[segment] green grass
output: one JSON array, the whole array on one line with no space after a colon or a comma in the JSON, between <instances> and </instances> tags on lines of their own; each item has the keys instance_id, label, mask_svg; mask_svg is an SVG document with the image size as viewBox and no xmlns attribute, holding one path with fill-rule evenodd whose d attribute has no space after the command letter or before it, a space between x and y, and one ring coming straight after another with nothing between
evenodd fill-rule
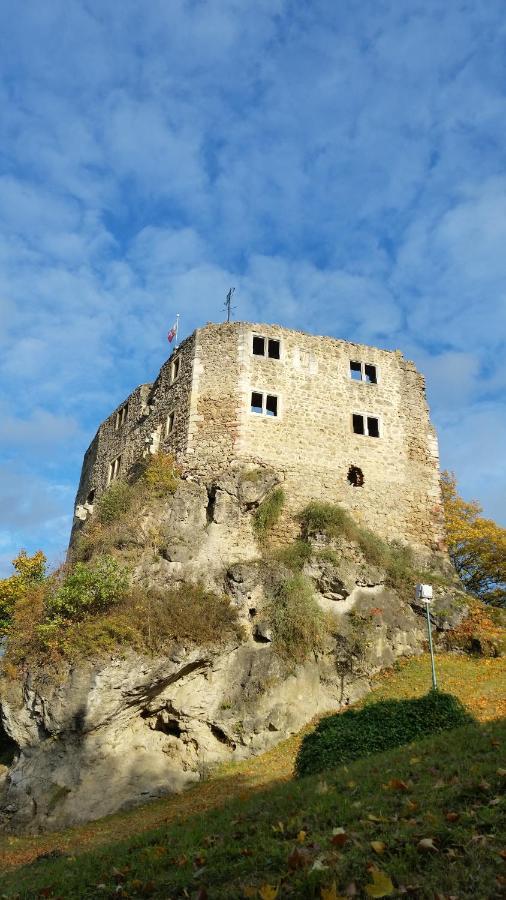
<instances>
[{"instance_id":1,"label":"green grass","mask_svg":"<svg viewBox=\"0 0 506 900\"><path fill-rule=\"evenodd\" d=\"M258 539L262 541L266 539L270 532L277 522L281 514L284 505L285 495L282 488L275 488L259 505L254 513L253 522L253 526Z\"/></svg>"},{"instance_id":2,"label":"green grass","mask_svg":"<svg viewBox=\"0 0 506 900\"><path fill-rule=\"evenodd\" d=\"M195 897L205 887L209 898L263 897L267 884L278 890L278 897L314 898L335 882L340 893L353 881L359 897L372 879L368 867L374 864L393 881L392 897L407 889L413 897L432 898L438 893L466 898L487 898L499 895L501 810L501 743L506 737L505 721L479 726L469 726L391 751L298 781L282 784L245 801L237 799L224 808L157 829L89 854L46 860L4 876L0 883L4 897L32 898L37 896L74 898L123 897ZM432 838L435 849L424 849L420 842ZM376 840L384 845L379 855L371 846Z\"/></svg>"}]
</instances>

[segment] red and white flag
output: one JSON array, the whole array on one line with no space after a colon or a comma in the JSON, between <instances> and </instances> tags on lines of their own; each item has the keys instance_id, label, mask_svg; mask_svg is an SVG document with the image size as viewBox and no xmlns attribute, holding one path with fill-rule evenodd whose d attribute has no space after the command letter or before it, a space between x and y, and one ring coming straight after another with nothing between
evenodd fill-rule
<instances>
[{"instance_id":1,"label":"red and white flag","mask_svg":"<svg viewBox=\"0 0 506 900\"><path fill-rule=\"evenodd\" d=\"M178 331L177 325L177 321L176 321L168 333L167 338L170 344L173 340L173 339L177 337L177 329Z\"/></svg>"}]
</instances>

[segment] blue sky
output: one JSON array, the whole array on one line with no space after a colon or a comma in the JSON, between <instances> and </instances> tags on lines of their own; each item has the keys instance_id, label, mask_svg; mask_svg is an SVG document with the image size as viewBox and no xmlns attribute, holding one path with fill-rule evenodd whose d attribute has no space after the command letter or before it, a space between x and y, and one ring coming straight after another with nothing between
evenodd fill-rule
<instances>
[{"instance_id":1,"label":"blue sky","mask_svg":"<svg viewBox=\"0 0 506 900\"><path fill-rule=\"evenodd\" d=\"M1 1L0 19L0 573L7 574L17 549L43 547L54 561L63 555L82 456L101 419L138 383L152 379L168 352L166 333L179 310L185 334L206 321L220 321L225 293L234 284L241 319L266 321L401 350L426 373L433 418L439 430L443 466L456 470L463 495L480 499L487 513L506 525L506 352L506 22L503 2L412 0L254 0L149 0L51 0Z\"/></svg>"}]
</instances>

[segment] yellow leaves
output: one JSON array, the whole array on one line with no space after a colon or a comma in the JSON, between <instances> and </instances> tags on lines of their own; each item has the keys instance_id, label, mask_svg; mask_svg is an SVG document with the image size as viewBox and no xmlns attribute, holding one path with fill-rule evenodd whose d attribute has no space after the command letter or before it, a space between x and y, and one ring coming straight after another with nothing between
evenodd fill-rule
<instances>
[{"instance_id":1,"label":"yellow leaves","mask_svg":"<svg viewBox=\"0 0 506 900\"><path fill-rule=\"evenodd\" d=\"M300 844L304 843L305 839L307 835L307 832L303 830L300 830L297 836L297 840Z\"/></svg>"},{"instance_id":2,"label":"yellow leaves","mask_svg":"<svg viewBox=\"0 0 506 900\"><path fill-rule=\"evenodd\" d=\"M371 846L375 853L379 855L383 854L386 848L386 844L382 841L376 840L372 841L371 842Z\"/></svg>"},{"instance_id":3,"label":"yellow leaves","mask_svg":"<svg viewBox=\"0 0 506 900\"><path fill-rule=\"evenodd\" d=\"M394 887L390 876L386 873L376 868L372 868L370 873L372 879L372 883L365 885L365 893L370 897L379 898L390 896L394 892Z\"/></svg>"},{"instance_id":4,"label":"yellow leaves","mask_svg":"<svg viewBox=\"0 0 506 900\"><path fill-rule=\"evenodd\" d=\"M259 897L263 900L274 900L278 895L279 888L273 886L267 883L263 885L259 888Z\"/></svg>"}]
</instances>

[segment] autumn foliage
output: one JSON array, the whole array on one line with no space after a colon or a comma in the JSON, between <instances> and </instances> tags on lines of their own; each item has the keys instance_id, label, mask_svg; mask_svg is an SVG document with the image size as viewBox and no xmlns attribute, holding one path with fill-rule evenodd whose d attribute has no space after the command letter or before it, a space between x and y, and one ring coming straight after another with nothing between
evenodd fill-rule
<instances>
[{"instance_id":1,"label":"autumn foliage","mask_svg":"<svg viewBox=\"0 0 506 900\"><path fill-rule=\"evenodd\" d=\"M458 574L467 589L485 602L499 606L506 606L506 529L491 520L481 516L482 508L477 501L468 502L459 497L455 476L452 472L444 471L441 478L446 530L450 556Z\"/></svg>"},{"instance_id":2,"label":"autumn foliage","mask_svg":"<svg viewBox=\"0 0 506 900\"><path fill-rule=\"evenodd\" d=\"M6 579L0 580L0 635L6 634L10 627L15 607L19 602L24 600L33 589L44 581L47 561L43 552L39 550L30 557L23 548L12 562L17 573Z\"/></svg>"}]
</instances>

